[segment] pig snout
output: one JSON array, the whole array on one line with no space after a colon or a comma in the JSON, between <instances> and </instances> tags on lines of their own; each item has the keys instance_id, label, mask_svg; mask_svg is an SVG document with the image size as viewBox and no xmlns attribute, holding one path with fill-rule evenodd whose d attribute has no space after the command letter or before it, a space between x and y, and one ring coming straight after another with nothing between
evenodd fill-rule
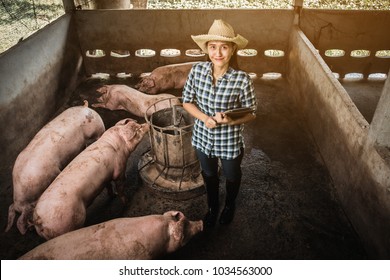
<instances>
[{"instance_id":1,"label":"pig snout","mask_svg":"<svg viewBox=\"0 0 390 280\"><path fill-rule=\"evenodd\" d=\"M153 90L153 89L156 85L153 76L151 78L150 76L142 78L142 79L139 83L135 85L135 88L142 92L145 92L151 94L155 94L159 91L157 89Z\"/></svg>"},{"instance_id":2,"label":"pig snout","mask_svg":"<svg viewBox=\"0 0 390 280\"><path fill-rule=\"evenodd\" d=\"M126 141L132 141L139 142L145 134L149 131L150 127L150 125L146 123L142 124L138 124L135 120L128 118L126 119L121 120L115 125L121 127L121 133L123 137ZM135 143L131 143L132 147Z\"/></svg>"},{"instance_id":3,"label":"pig snout","mask_svg":"<svg viewBox=\"0 0 390 280\"><path fill-rule=\"evenodd\" d=\"M183 246L187 244L189 240L197 234L203 231L203 220L196 221L192 221L188 220L182 212L178 211L170 211L163 214L166 215L171 216L171 220L169 225L170 227L170 233L171 237L170 239L170 243L168 247L168 252L172 252Z\"/></svg>"},{"instance_id":4,"label":"pig snout","mask_svg":"<svg viewBox=\"0 0 390 280\"><path fill-rule=\"evenodd\" d=\"M144 136L149 130L150 129L150 125L146 123L145 124L139 125L136 127L135 128L135 135L130 139L128 139L130 143L130 146L134 146L138 144Z\"/></svg>"},{"instance_id":5,"label":"pig snout","mask_svg":"<svg viewBox=\"0 0 390 280\"><path fill-rule=\"evenodd\" d=\"M195 221L191 221L187 219L185 219L183 227L184 225L183 233L184 233L182 245L183 246L188 243L190 239L199 233L203 231L203 221L201 220Z\"/></svg>"},{"instance_id":6,"label":"pig snout","mask_svg":"<svg viewBox=\"0 0 390 280\"><path fill-rule=\"evenodd\" d=\"M146 123L142 124L141 126L138 130L139 133L143 135L150 130L150 125Z\"/></svg>"}]
</instances>

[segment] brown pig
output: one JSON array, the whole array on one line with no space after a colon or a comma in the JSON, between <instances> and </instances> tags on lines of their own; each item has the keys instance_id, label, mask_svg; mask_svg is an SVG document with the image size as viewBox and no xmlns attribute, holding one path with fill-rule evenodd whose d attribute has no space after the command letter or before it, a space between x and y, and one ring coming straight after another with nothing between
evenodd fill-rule
<instances>
[{"instance_id":1,"label":"brown pig","mask_svg":"<svg viewBox=\"0 0 390 280\"><path fill-rule=\"evenodd\" d=\"M44 191L57 176L64 167L90 142L94 141L102 135L105 130L104 124L100 116L93 110L89 108L87 102L82 106L70 107L43 127L35 136L22 152L18 156L15 162L12 173L13 185L13 204L9 207L7 231L12 227L17 212L21 214L17 221L17 227L23 235L31 225L32 215L36 202Z\"/></svg>"},{"instance_id":2,"label":"brown pig","mask_svg":"<svg viewBox=\"0 0 390 280\"><path fill-rule=\"evenodd\" d=\"M131 153L137 146L149 128L148 124L139 124L131 119L125 119L116 123L116 125L110 128L95 142L89 146L69 163L66 168L62 171L42 195L36 205L33 215L33 223L38 234L46 239L51 239L65 233L79 228L83 226L86 216L86 209L104 188L104 184L113 180L117 183L117 189L120 194L122 192L125 175L127 161Z\"/></svg>"},{"instance_id":3,"label":"brown pig","mask_svg":"<svg viewBox=\"0 0 390 280\"><path fill-rule=\"evenodd\" d=\"M98 99L98 103L92 104L93 107L100 107L105 108L111 110L125 110L131 113L136 116L144 117L147 109L152 105L160 100L171 98L175 98L175 96L170 94L160 94L152 96L143 93L135 89L125 85L106 85L96 90L102 94ZM150 114L154 112L171 106L172 101L166 100L167 101L162 101L157 104L155 110L148 111ZM172 99L174 104L178 103L177 99Z\"/></svg>"},{"instance_id":4,"label":"brown pig","mask_svg":"<svg viewBox=\"0 0 390 280\"><path fill-rule=\"evenodd\" d=\"M161 215L152 215L129 218L118 218L70 232L50 240L40 245L23 255L18 259L71 260L110 260L129 259L138 260L155 259L165 254L173 252L185 245L194 236L203 230L203 224L201 220L197 221L190 221L180 211L169 211Z\"/></svg>"},{"instance_id":5,"label":"brown pig","mask_svg":"<svg viewBox=\"0 0 390 280\"><path fill-rule=\"evenodd\" d=\"M187 63L172 64L158 67L152 71L150 75L143 77L139 83L134 87L143 92L150 94L156 94L165 91L169 89L179 89L183 88L189 73L193 65L199 62L185 62Z\"/></svg>"}]
</instances>

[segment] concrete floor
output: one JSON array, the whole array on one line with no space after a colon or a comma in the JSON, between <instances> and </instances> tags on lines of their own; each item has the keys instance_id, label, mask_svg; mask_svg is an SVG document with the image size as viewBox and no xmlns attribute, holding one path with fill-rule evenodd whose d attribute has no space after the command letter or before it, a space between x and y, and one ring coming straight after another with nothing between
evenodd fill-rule
<instances>
[{"instance_id":1,"label":"concrete floor","mask_svg":"<svg viewBox=\"0 0 390 280\"><path fill-rule=\"evenodd\" d=\"M243 164L243 177L241 190L237 202L237 210L235 218L229 226L216 226L214 230L202 233L195 237L184 247L173 254L162 256L163 259L364 259L368 258L360 242L336 198L333 184L317 150L316 146L305 127L305 122L289 100L290 87L285 79L269 80L257 79L255 83L256 93L259 101L258 116L255 121L247 125L245 131L246 149ZM125 206L116 198L110 200L105 190L88 209L86 226L118 217L127 216L131 217L159 213L174 209L180 210L188 217L193 220L202 218L206 209L206 198L204 194L190 200L178 201L163 197L143 185L138 175L137 163L141 155L149 149L149 138L146 136L129 158L127 172L127 194L130 202ZM0 232L0 259L15 259L44 241L33 230L22 237L14 226L9 233ZM76 91L69 101L66 107L82 104L83 99L89 100L91 105L96 98L96 89L103 84L125 83L132 85L137 81L131 80L112 80L87 79ZM7 174L1 175L0 202L1 211L0 224L3 229L6 225L8 207L12 200L12 190L9 169ZM130 116L128 112L97 109L108 128L118 120ZM221 202L224 196L223 178L222 177L221 192ZM358 86L351 86L348 92L355 93ZM137 118L141 122L145 121L141 118Z\"/></svg>"},{"instance_id":2,"label":"concrete floor","mask_svg":"<svg viewBox=\"0 0 390 280\"><path fill-rule=\"evenodd\" d=\"M371 123L374 114L383 89L385 80L383 79L370 79L366 80L358 79L341 79L340 82L346 90L355 104L358 108L362 115L364 116L368 123Z\"/></svg>"}]
</instances>

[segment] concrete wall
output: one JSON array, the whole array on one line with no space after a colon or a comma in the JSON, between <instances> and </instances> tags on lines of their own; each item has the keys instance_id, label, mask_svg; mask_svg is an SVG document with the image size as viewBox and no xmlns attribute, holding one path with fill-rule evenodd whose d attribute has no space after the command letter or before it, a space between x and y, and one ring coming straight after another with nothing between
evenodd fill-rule
<instances>
[{"instance_id":1,"label":"concrete wall","mask_svg":"<svg viewBox=\"0 0 390 280\"><path fill-rule=\"evenodd\" d=\"M322 56L325 61L333 72L339 73L341 78L348 73L361 73L366 77L372 73L380 73L387 74L390 67L390 58L381 58L374 56L378 50L390 50L390 37L388 31L390 24L390 15L389 11L372 11L352 10L348 11L336 10L327 10L303 9L300 14L300 26L302 30ZM328 57L324 55L325 51L330 49L340 49L345 51L345 55L341 57ZM351 50L369 50L371 54L367 57L351 57Z\"/></svg>"},{"instance_id":2,"label":"concrete wall","mask_svg":"<svg viewBox=\"0 0 390 280\"><path fill-rule=\"evenodd\" d=\"M241 68L249 72L256 72L259 76L267 72L277 72L285 74L287 56L277 58L264 56L264 51L268 49L277 49L285 52L288 48L288 38L294 15L293 10L187 10L82 10L75 13L81 48L85 62L85 67L88 75L101 72L113 75L123 72L137 74L150 71L159 66L167 64L199 60L204 60L206 57L200 58L189 57L185 55L185 50L199 47L191 40L191 35L206 33L214 19L222 18L234 27L236 32L247 38L249 42L247 48L258 50L258 55L253 57L240 57L238 62ZM178 57L163 57L159 55L160 49L171 48L179 49L182 54ZM136 50L146 48L156 50L156 56L148 58L141 58L134 55ZM99 58L86 57L86 51L95 49L104 50L106 56ZM130 52L130 56L125 58L110 57L111 50L126 50Z\"/></svg>"},{"instance_id":3,"label":"concrete wall","mask_svg":"<svg viewBox=\"0 0 390 280\"><path fill-rule=\"evenodd\" d=\"M385 160L390 166L390 79L387 79L380 99L374 115L369 135L370 140ZM390 71L388 75L390 75Z\"/></svg>"},{"instance_id":4,"label":"concrete wall","mask_svg":"<svg viewBox=\"0 0 390 280\"><path fill-rule=\"evenodd\" d=\"M302 111L336 186L338 196L347 214L369 252L373 258L390 258L390 252L390 167L380 155L368 137L370 127L351 100L345 90L334 77L331 70L302 31L297 27L292 30L290 40L289 64L288 79L293 90L293 98L298 109Z\"/></svg>"},{"instance_id":5,"label":"concrete wall","mask_svg":"<svg viewBox=\"0 0 390 280\"><path fill-rule=\"evenodd\" d=\"M57 109L64 103L76 86L78 74L82 62L79 50L78 40L74 31L74 22L69 14L62 17L0 55L0 127L1 135L0 139L1 155L0 171L9 170L12 166L16 156L28 143L38 130L52 118Z\"/></svg>"},{"instance_id":6,"label":"concrete wall","mask_svg":"<svg viewBox=\"0 0 390 280\"><path fill-rule=\"evenodd\" d=\"M342 34L342 16L346 16L348 22L354 22L350 14L342 12L340 16L326 11L301 11L301 26L307 31L310 41L299 28L293 28L294 10L210 10L206 11L192 10L89 10L67 14L0 56L0 144L2 148L0 174L5 170L8 177L16 156L42 126L47 123L76 87L80 73L89 75L100 71L114 75L122 72L135 73L148 72L161 65L199 59L183 55L186 49L198 48L189 36L206 32L214 19L221 18L232 24L238 33L249 39L248 47L258 50L258 55L253 57L241 57L238 62L244 70L261 75L268 72L278 72L288 77L297 107L304 114L326 164L336 185L340 200L357 231L373 257L390 258L390 169L375 143L379 140L375 131L388 130L376 120L389 116L381 101L389 99L389 82L385 86L387 95L379 102L380 113L376 114L371 127L357 109L342 86L333 76L330 68L320 54L329 47L325 42L337 42L336 48L344 48L342 44L349 44L355 48L354 37L359 38L357 48L389 49L387 29L376 30L378 23L372 13L368 13L375 25L365 28L361 38L357 35L359 26L354 29L353 43L344 42ZM362 72L368 64L371 73L384 66L387 74L389 61L372 59L365 62L352 70ZM135 51L142 48L153 48L158 54L151 58L141 58L134 55ZM178 48L182 55L178 57L161 57L159 51L165 48ZM286 55L280 58L271 58L264 55L266 49L276 49L285 51ZM106 56L99 58L86 57L86 51L100 48L106 52ZM129 50L130 57L120 58L110 56L110 50ZM389 15L380 12L377 19L387 24ZM344 71L349 71L347 59L337 67ZM322 23L323 15L327 15L329 21L324 27ZM365 17L362 11L356 19L361 20ZM370 40L370 46L359 44ZM364 26L371 24L364 20ZM351 29L352 23L345 25ZM375 37L368 31L373 30Z\"/></svg>"}]
</instances>

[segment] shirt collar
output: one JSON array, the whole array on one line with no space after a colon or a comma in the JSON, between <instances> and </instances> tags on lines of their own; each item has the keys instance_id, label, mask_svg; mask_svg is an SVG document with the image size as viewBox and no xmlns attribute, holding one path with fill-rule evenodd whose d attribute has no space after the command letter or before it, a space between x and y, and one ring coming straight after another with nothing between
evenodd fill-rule
<instances>
[{"instance_id":1,"label":"shirt collar","mask_svg":"<svg viewBox=\"0 0 390 280\"><path fill-rule=\"evenodd\" d=\"M230 77L235 71L230 65L227 71L222 77L223 78L229 80ZM212 75L212 64L213 66L212 62L208 61L210 62L207 62L207 73L208 75Z\"/></svg>"}]
</instances>

